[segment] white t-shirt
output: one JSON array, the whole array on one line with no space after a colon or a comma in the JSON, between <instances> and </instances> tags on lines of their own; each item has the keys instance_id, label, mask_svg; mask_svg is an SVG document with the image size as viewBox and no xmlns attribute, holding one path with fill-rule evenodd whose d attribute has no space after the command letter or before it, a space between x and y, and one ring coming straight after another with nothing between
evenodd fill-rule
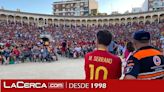
<instances>
[{"instance_id":1,"label":"white t-shirt","mask_svg":"<svg viewBox=\"0 0 164 92\"><path fill-rule=\"evenodd\" d=\"M75 47L75 49L77 52L81 52L81 47Z\"/></svg>"}]
</instances>

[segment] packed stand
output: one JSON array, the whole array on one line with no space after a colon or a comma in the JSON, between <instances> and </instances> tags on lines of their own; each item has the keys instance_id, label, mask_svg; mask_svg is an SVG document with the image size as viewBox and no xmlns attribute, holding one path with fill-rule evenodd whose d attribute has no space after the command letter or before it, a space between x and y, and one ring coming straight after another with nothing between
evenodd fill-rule
<instances>
[{"instance_id":1,"label":"packed stand","mask_svg":"<svg viewBox=\"0 0 164 92\"><path fill-rule=\"evenodd\" d=\"M118 25L120 24L112 25L113 24L106 25L104 24L103 26L99 25L98 26L94 25L88 26L82 25L72 26L74 25L69 26L65 25L50 25L47 27L38 27L34 24L30 24L24 23L22 24L19 22L14 23L9 21L8 23L4 21L0 21L0 64L13 64L25 62L50 62L58 60L57 54L63 57L71 58L75 58L84 57L85 54L92 51L96 48L96 41L95 43L96 37L95 35L99 30L103 29L107 29L112 33L114 37L113 39L113 43L110 48L109 46L109 51L114 54L116 54L122 56L124 52L126 49L126 44L130 41L132 33L140 29L144 29L152 34L152 40L151 44L157 48L162 49L162 44L164 44L160 40L164 34L164 23L162 20L160 23L154 22L153 23L147 22L145 24L141 22L139 23L132 23L124 24ZM47 34L51 36L53 39L49 42L44 42L39 36L43 34Z\"/></svg>"}]
</instances>

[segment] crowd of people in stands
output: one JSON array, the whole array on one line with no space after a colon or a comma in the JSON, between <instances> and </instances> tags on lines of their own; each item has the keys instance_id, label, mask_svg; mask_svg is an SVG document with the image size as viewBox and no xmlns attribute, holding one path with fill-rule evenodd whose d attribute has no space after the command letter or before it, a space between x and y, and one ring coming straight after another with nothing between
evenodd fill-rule
<instances>
[{"instance_id":1,"label":"crowd of people in stands","mask_svg":"<svg viewBox=\"0 0 164 92\"><path fill-rule=\"evenodd\" d=\"M152 34L152 40L151 44L157 48L161 49L162 44L160 40L161 36L164 35L164 23L162 20L160 23L156 22L150 23L151 22L142 23L144 22L136 23L120 24L111 25L113 24L105 25L85 25L79 25L75 26L73 25L69 26L65 25L51 25L43 27L38 27L36 24L32 23L29 24L25 23L21 24L20 22L12 22L0 21L0 64L5 64L3 65L12 64L13 64L31 61L29 62L50 62L58 60L57 54L63 56L61 57L74 58L84 57L85 54L92 51L96 48L96 37L95 35L99 30L104 29L108 29L113 35L113 41L111 45L110 47L109 45L109 51L114 54L123 55L124 51L126 51L126 44L130 41L132 33L140 29L144 29ZM46 41L39 36L44 35L46 35L44 34L52 36L52 40Z\"/></svg>"}]
</instances>

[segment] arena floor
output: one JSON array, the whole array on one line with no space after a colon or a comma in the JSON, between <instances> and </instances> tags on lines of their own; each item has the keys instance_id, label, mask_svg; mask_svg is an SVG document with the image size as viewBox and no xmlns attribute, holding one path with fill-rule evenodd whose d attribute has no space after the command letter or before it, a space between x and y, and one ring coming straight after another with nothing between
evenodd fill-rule
<instances>
[{"instance_id":1,"label":"arena floor","mask_svg":"<svg viewBox=\"0 0 164 92\"><path fill-rule=\"evenodd\" d=\"M84 64L84 59L73 59L59 58L59 61L51 63L27 63L11 65L4 66L0 65L0 79L84 79L84 72L83 68Z\"/></svg>"}]
</instances>

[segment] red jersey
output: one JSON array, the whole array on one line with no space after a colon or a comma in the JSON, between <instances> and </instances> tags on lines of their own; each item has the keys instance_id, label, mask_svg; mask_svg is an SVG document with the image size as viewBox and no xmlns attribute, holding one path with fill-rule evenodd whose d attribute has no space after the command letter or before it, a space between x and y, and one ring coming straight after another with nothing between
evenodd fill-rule
<instances>
[{"instance_id":1,"label":"red jersey","mask_svg":"<svg viewBox=\"0 0 164 92\"><path fill-rule=\"evenodd\" d=\"M95 51L94 51L90 53L88 53L85 57L85 68L86 80L102 80L115 79L119 79L121 76L121 59L118 57L106 51L101 50L97 50Z\"/></svg>"},{"instance_id":2,"label":"red jersey","mask_svg":"<svg viewBox=\"0 0 164 92\"><path fill-rule=\"evenodd\" d=\"M13 51L13 55L14 54L17 56L19 56L20 53L18 49L14 49Z\"/></svg>"}]
</instances>

